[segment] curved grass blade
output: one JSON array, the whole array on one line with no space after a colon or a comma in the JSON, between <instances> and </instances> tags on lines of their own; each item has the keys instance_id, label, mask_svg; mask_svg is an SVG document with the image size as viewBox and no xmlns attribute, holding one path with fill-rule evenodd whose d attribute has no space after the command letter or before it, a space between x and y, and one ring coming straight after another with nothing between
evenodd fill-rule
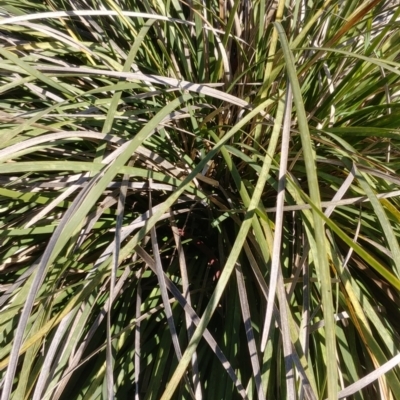
<instances>
[{"instance_id":1,"label":"curved grass blade","mask_svg":"<svg viewBox=\"0 0 400 400\"><path fill-rule=\"evenodd\" d=\"M313 214L315 235L318 256L316 268L319 274L322 296L322 301L325 323L326 351L326 360L330 361L326 363L328 386L328 396L329 400L336 400L338 380L337 367L335 362L336 358L335 329L334 312L330 279L330 273L326 249L323 221L318 214L314 212ZM288 44L284 30L280 23L273 23L278 31L285 60L288 74L293 90L294 102L297 110L298 122L304 156L308 185L309 185L310 197L318 209L321 209L320 202L321 202L319 190L318 180L316 172L315 157L312 147L306 114L292 54Z\"/></svg>"},{"instance_id":2,"label":"curved grass blade","mask_svg":"<svg viewBox=\"0 0 400 400\"><path fill-rule=\"evenodd\" d=\"M400 353L386 363L375 370L358 381L342 390L338 394L338 399L342 399L355 393L359 391L377 379L384 374L389 371L400 363Z\"/></svg>"}]
</instances>

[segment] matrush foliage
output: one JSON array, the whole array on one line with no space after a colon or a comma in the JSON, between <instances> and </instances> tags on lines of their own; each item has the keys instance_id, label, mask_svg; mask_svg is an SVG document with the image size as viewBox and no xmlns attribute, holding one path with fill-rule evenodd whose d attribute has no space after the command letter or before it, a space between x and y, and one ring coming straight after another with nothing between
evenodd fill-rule
<instances>
[{"instance_id":1,"label":"matrush foliage","mask_svg":"<svg viewBox=\"0 0 400 400\"><path fill-rule=\"evenodd\" d=\"M228 1L168 0L1 0L0 9L0 400L179 399L262 399L355 400L400 399L400 1L364 0L232 0Z\"/></svg>"}]
</instances>

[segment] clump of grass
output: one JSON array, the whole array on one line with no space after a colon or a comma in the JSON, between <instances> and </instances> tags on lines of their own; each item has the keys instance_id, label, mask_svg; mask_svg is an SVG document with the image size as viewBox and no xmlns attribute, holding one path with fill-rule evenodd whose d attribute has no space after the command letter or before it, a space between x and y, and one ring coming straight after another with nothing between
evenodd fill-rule
<instances>
[{"instance_id":1,"label":"clump of grass","mask_svg":"<svg viewBox=\"0 0 400 400\"><path fill-rule=\"evenodd\" d=\"M171 399L191 398L234 399L400 398L399 359L400 252L399 181L399 8L392 1L341 1L179 2L52 0L41 3L21 1L1 4L0 35L1 161L0 213L1 399Z\"/></svg>"}]
</instances>

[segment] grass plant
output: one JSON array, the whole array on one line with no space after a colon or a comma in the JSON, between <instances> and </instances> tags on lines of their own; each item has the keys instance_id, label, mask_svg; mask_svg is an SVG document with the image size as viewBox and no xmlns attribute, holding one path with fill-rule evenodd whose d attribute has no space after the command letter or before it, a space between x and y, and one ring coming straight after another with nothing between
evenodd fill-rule
<instances>
[{"instance_id":1,"label":"grass plant","mask_svg":"<svg viewBox=\"0 0 400 400\"><path fill-rule=\"evenodd\" d=\"M400 211L400 9L398 1L378 0L141 1L129 0L4 0L0 2L0 364L1 400L96 399L168 400L173 399L310 399L400 400Z\"/></svg>"}]
</instances>

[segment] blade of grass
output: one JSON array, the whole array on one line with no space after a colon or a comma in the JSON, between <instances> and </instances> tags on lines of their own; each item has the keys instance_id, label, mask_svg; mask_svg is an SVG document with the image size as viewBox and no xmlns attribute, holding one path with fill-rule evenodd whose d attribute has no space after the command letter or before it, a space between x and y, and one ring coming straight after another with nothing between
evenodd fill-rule
<instances>
[{"instance_id":1,"label":"blade of grass","mask_svg":"<svg viewBox=\"0 0 400 400\"><path fill-rule=\"evenodd\" d=\"M397 239L389 221L382 205L374 193L363 174L358 173L357 178L361 186L364 190L367 195L376 215L378 218L381 225L391 252L396 269L397 277L400 278L400 248Z\"/></svg>"},{"instance_id":2,"label":"blade of grass","mask_svg":"<svg viewBox=\"0 0 400 400\"><path fill-rule=\"evenodd\" d=\"M190 306L192 305L190 291L190 282L188 274L186 261L181 239L178 228L176 223L173 211L171 215L170 219L171 223L171 227L177 251L181 274L182 282L182 293L185 298L187 302ZM195 352L192 359L192 365L193 385L195 393L196 399L202 399L202 391L200 382L199 377L199 372L198 357L197 352ZM194 333L195 327L188 314L185 314L186 325L188 334L188 340L190 340Z\"/></svg>"},{"instance_id":3,"label":"blade of grass","mask_svg":"<svg viewBox=\"0 0 400 400\"><path fill-rule=\"evenodd\" d=\"M338 399L341 399L351 395L359 391L377 379L384 374L389 371L400 363L400 353L386 363L375 370L358 381L342 390L338 394Z\"/></svg>"},{"instance_id":4,"label":"blade of grass","mask_svg":"<svg viewBox=\"0 0 400 400\"><path fill-rule=\"evenodd\" d=\"M283 207L285 198L286 174L288 159L291 120L292 100L292 92L290 83L288 83L285 99L285 106L283 127L282 136L280 166L278 180L277 209L276 214L274 239L272 253L271 269L268 299L262 336L261 339L261 351L264 353L272 320L272 313L275 300L277 283L278 281L278 271L280 267L283 220Z\"/></svg>"},{"instance_id":5,"label":"blade of grass","mask_svg":"<svg viewBox=\"0 0 400 400\"><path fill-rule=\"evenodd\" d=\"M264 400L265 396L263 392L262 386L260 366L258 353L255 341L254 334L251 323L251 318L250 307L248 301L248 297L242 270L240 265L236 265L236 277L241 308L242 312L242 317L244 322L246 334L247 338L248 348L250 355L253 372L253 378L255 382L256 388L257 396L259 400Z\"/></svg>"},{"instance_id":6,"label":"blade of grass","mask_svg":"<svg viewBox=\"0 0 400 400\"><path fill-rule=\"evenodd\" d=\"M325 322L326 352L327 367L328 396L329 400L337 400L337 368L335 362L336 358L335 327L332 291L330 280L330 273L325 243L325 237L323 221L318 214L313 212L315 236L318 252L317 267L319 274L321 287L323 310ZM312 147L306 114L292 54L288 44L284 30L280 23L273 23L278 31L289 77L292 86L294 99L298 118L298 122L305 162L308 185L309 185L310 197L318 209L321 208L320 204L321 200L319 191L318 180L316 172L315 157Z\"/></svg>"}]
</instances>

